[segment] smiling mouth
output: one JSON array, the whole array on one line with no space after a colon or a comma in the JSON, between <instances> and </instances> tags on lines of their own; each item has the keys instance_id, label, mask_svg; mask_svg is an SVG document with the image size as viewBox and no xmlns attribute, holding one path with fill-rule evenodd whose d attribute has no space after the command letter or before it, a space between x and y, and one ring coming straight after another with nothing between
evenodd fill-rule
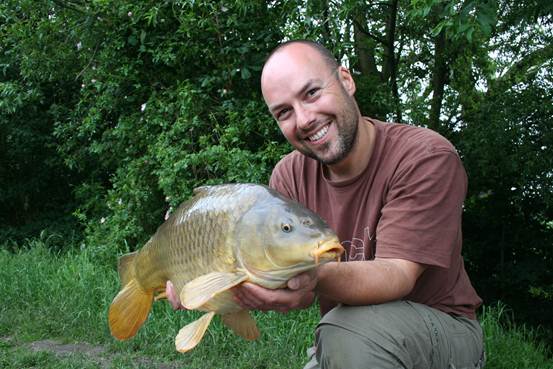
<instances>
[{"instance_id":1,"label":"smiling mouth","mask_svg":"<svg viewBox=\"0 0 553 369\"><path fill-rule=\"evenodd\" d=\"M314 134L308 137L307 140L311 142L317 141L325 137L328 132L329 128L329 124L328 124Z\"/></svg>"}]
</instances>

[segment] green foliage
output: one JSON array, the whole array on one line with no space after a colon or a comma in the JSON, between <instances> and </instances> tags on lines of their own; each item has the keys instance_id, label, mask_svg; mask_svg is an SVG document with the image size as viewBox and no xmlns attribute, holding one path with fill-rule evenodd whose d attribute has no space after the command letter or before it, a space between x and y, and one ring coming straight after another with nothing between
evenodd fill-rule
<instances>
[{"instance_id":1,"label":"green foliage","mask_svg":"<svg viewBox=\"0 0 553 369\"><path fill-rule=\"evenodd\" d=\"M39 22L37 15L45 10L37 6L31 14L26 13L28 2L5 1L0 6L0 93L0 210L0 222L4 225L0 230L0 238L19 240L36 235L42 230L47 229L71 236L77 229L76 222L67 214L72 209L71 182L78 179L74 172L68 171L56 149L57 143L52 135L54 124L59 114L72 108L76 101L70 75L52 67L56 63L68 63L65 72L69 72L74 59L70 52L55 47L60 43L60 32L52 32L53 22Z\"/></svg>"},{"instance_id":2,"label":"green foliage","mask_svg":"<svg viewBox=\"0 0 553 369\"><path fill-rule=\"evenodd\" d=\"M420 21L434 13L439 21L431 30L431 35L435 37L444 29L447 33L448 37L452 39L466 39L469 43L473 41L473 34L479 33L486 38L490 36L497 22L497 10L498 2L494 0L486 1L463 1L419 0L411 0L411 8L408 14L413 21Z\"/></svg>"},{"instance_id":3,"label":"green foliage","mask_svg":"<svg viewBox=\"0 0 553 369\"><path fill-rule=\"evenodd\" d=\"M515 86L510 93L495 96L482 105L480 119L464 129L461 147L467 167L471 185L465 216L466 242L465 250L467 258L473 263L473 271L482 293L490 299L503 299L517 310L519 315L549 325L552 321L549 313L553 305L547 291L553 279L553 233L546 220L553 218L553 179L550 172L553 167L553 128L552 91L544 87L539 80L528 84Z\"/></svg>"},{"instance_id":4,"label":"green foliage","mask_svg":"<svg viewBox=\"0 0 553 369\"><path fill-rule=\"evenodd\" d=\"M72 212L85 228L86 244L105 251L109 255L141 244L163 220L165 210L188 197L195 186L223 182L267 182L272 167L286 150L276 126L265 112L259 92L258 81L263 57L281 37L276 21L280 20L280 9L268 7L265 2L169 2L135 4L105 1L87 4L48 2L40 6L14 1L3 6L2 13L14 23L6 27L6 38L11 44L5 55L7 68L13 69L7 82L0 86L0 107L7 116L6 161L8 168L46 147L50 150L45 157L52 165L39 173L47 177L25 185L38 189L37 199L28 200L28 191L21 191L19 183L30 175L16 173L16 183L6 183L5 188L13 188L13 195L6 193L2 197L6 204L16 204L9 212L28 207L27 202L41 203L52 194L40 184L66 180L71 182L55 188L62 194L51 201L68 204L62 211ZM22 128L39 126L44 129L38 137L34 131L26 132L16 143L10 130L22 130L10 121L29 121ZM57 174L64 164L73 178ZM12 199L24 193L25 197L17 205ZM29 163L29 171L41 166L35 161ZM37 110L33 121L30 110ZM45 114L49 125L42 124ZM32 145L35 137L43 140Z\"/></svg>"}]
</instances>

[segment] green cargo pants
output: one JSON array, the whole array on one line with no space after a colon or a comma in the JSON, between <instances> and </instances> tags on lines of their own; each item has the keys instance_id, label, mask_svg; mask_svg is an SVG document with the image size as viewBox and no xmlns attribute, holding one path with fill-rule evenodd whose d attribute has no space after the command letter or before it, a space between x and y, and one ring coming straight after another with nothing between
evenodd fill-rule
<instances>
[{"instance_id":1,"label":"green cargo pants","mask_svg":"<svg viewBox=\"0 0 553 369\"><path fill-rule=\"evenodd\" d=\"M476 369L483 368L485 359L482 329L477 321L463 317L453 316L423 305L407 301L398 301L384 304L365 306L337 306L323 317L316 329L316 348L308 350L310 360L304 369L451 369Z\"/></svg>"}]
</instances>

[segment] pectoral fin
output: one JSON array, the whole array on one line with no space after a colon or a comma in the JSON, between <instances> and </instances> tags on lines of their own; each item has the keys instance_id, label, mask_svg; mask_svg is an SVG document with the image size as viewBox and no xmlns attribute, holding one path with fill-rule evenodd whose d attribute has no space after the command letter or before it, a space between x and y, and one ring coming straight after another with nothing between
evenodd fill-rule
<instances>
[{"instance_id":1,"label":"pectoral fin","mask_svg":"<svg viewBox=\"0 0 553 369\"><path fill-rule=\"evenodd\" d=\"M240 310L239 312L228 314L223 315L222 318L223 323L233 330L237 334L242 337L248 340L254 340L259 338L260 334L255 322L247 310Z\"/></svg>"},{"instance_id":2,"label":"pectoral fin","mask_svg":"<svg viewBox=\"0 0 553 369\"><path fill-rule=\"evenodd\" d=\"M197 320L187 325L181 329L175 339L175 344L177 351L181 352L185 352L190 350L196 346L200 342L204 335L212 319L216 312L209 312Z\"/></svg>"},{"instance_id":3,"label":"pectoral fin","mask_svg":"<svg viewBox=\"0 0 553 369\"><path fill-rule=\"evenodd\" d=\"M213 272L199 277L187 283L182 290L180 296L181 302L185 308L192 310L201 306L212 298L217 294L221 292L229 289L239 284L247 279L247 275L243 273L231 273Z\"/></svg>"}]
</instances>

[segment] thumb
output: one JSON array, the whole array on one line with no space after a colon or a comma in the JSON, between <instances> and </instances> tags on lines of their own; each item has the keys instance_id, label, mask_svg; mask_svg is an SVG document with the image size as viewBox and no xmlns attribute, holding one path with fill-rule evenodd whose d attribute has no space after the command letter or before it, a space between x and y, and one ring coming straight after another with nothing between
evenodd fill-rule
<instances>
[{"instance_id":1,"label":"thumb","mask_svg":"<svg viewBox=\"0 0 553 369\"><path fill-rule=\"evenodd\" d=\"M288 288L292 290L297 290L299 289L301 285L301 281L299 276L296 276L289 280L287 284Z\"/></svg>"},{"instance_id":2,"label":"thumb","mask_svg":"<svg viewBox=\"0 0 553 369\"><path fill-rule=\"evenodd\" d=\"M313 272L305 272L307 273L302 273L290 279L287 284L288 288L292 290L309 289L313 289L316 284L316 274Z\"/></svg>"}]
</instances>

